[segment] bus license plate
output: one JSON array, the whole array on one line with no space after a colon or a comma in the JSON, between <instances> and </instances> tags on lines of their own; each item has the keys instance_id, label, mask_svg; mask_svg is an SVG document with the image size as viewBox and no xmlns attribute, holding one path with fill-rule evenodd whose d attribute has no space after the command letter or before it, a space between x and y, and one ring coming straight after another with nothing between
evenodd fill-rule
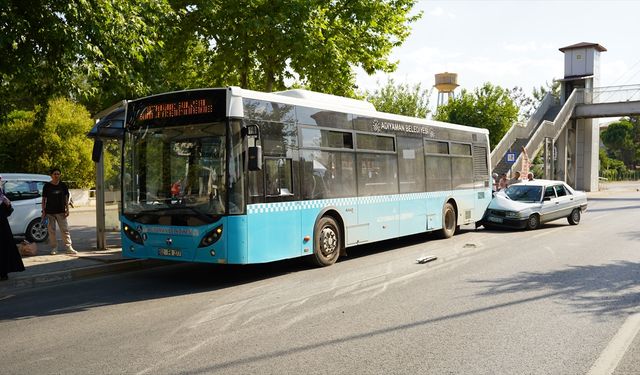
<instances>
[{"instance_id":1,"label":"bus license plate","mask_svg":"<svg viewBox=\"0 0 640 375\"><path fill-rule=\"evenodd\" d=\"M499 223L503 223L503 219L501 218L493 217L489 217L488 220L492 222Z\"/></svg>"},{"instance_id":2,"label":"bus license plate","mask_svg":"<svg viewBox=\"0 0 640 375\"><path fill-rule=\"evenodd\" d=\"M157 253L161 256L180 257L181 255L181 250L177 249L160 248Z\"/></svg>"}]
</instances>

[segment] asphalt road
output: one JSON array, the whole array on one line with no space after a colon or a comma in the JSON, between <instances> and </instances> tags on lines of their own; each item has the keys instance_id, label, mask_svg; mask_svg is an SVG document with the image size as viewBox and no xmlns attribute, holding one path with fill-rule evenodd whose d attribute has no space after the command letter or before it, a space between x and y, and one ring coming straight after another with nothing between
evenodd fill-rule
<instances>
[{"instance_id":1,"label":"asphalt road","mask_svg":"<svg viewBox=\"0 0 640 375\"><path fill-rule=\"evenodd\" d=\"M640 192L611 191L593 195L579 226L569 226L565 219L529 232L492 231L467 228L449 240L438 240L428 235L366 246L349 251L349 257L328 268L311 268L302 260L241 267L185 264L32 290L0 300L0 335L4 344L0 354L0 374L185 374L608 374L640 374L640 228ZM425 256L438 256L434 262L419 265L415 260Z\"/></svg>"}]
</instances>

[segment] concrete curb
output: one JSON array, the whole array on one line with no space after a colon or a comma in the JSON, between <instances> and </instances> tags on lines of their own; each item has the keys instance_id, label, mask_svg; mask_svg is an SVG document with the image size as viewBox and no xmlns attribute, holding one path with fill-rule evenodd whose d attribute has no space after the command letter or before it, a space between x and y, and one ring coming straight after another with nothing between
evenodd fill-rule
<instances>
[{"instance_id":1,"label":"concrete curb","mask_svg":"<svg viewBox=\"0 0 640 375\"><path fill-rule=\"evenodd\" d=\"M0 294L7 294L28 289L43 287L102 276L152 268L175 264L175 262L169 262L160 260L148 259L133 259L119 261L97 265L47 273L24 277L17 276L11 277L6 281L0 283Z\"/></svg>"}]
</instances>

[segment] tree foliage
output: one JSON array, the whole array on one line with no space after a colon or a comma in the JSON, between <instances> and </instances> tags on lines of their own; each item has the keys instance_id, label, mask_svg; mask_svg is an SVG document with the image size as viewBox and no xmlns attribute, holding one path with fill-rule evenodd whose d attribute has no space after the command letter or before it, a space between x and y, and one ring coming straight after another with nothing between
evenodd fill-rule
<instances>
[{"instance_id":1,"label":"tree foliage","mask_svg":"<svg viewBox=\"0 0 640 375\"><path fill-rule=\"evenodd\" d=\"M432 91L422 89L420 84L416 84L412 86L406 83L396 84L393 79L389 79L384 87L379 88L372 92L365 92L366 99L373 104L378 111L397 114L414 117L426 118L429 113L429 98Z\"/></svg>"},{"instance_id":2,"label":"tree foliage","mask_svg":"<svg viewBox=\"0 0 640 375\"><path fill-rule=\"evenodd\" d=\"M623 118L616 122L610 124L607 129L601 132L601 139L611 154L617 159L623 162L629 168L634 169L636 165L640 164L640 122L638 117L632 117L628 118Z\"/></svg>"},{"instance_id":3,"label":"tree foliage","mask_svg":"<svg viewBox=\"0 0 640 375\"><path fill-rule=\"evenodd\" d=\"M420 15L410 15L416 0L333 0L239 0L234 2L206 1L174 1L174 6L184 14L180 37L207 61L207 79L215 83L222 81L226 84L238 85L245 88L269 91L286 88L288 81L296 82L312 90L341 95L353 96L355 78L353 68L359 66L371 74L377 71L392 71L397 64L388 60L392 48L400 45L409 36L409 24L417 19Z\"/></svg>"},{"instance_id":4,"label":"tree foliage","mask_svg":"<svg viewBox=\"0 0 640 375\"><path fill-rule=\"evenodd\" d=\"M600 161L599 175L608 179L615 180L620 176L622 176L626 173L628 173L628 169L623 162L614 158L610 158L605 150L601 149L599 151L599 163Z\"/></svg>"},{"instance_id":5,"label":"tree foliage","mask_svg":"<svg viewBox=\"0 0 640 375\"><path fill-rule=\"evenodd\" d=\"M8 172L21 172L25 171L48 174L49 168L58 167L65 173L65 180L72 182L72 186L85 187L92 186L95 179L95 168L91 160L92 142L86 135L91 128L93 123L87 110L82 106L67 99L59 98L50 101L43 125L38 127L34 126L36 120L35 111L21 111L12 112L8 121L0 124L0 132L8 136L0 138L0 149L2 153L0 160L0 170Z\"/></svg>"},{"instance_id":6,"label":"tree foliage","mask_svg":"<svg viewBox=\"0 0 640 375\"><path fill-rule=\"evenodd\" d=\"M560 91L561 85L560 81L554 79L550 83L546 82L544 86L539 86L538 88L534 87L533 90L533 97L538 104L543 100L547 93L552 93L550 94L559 100L560 98Z\"/></svg>"},{"instance_id":7,"label":"tree foliage","mask_svg":"<svg viewBox=\"0 0 640 375\"><path fill-rule=\"evenodd\" d=\"M466 90L462 90L460 95L448 101L448 103L439 107L434 117L436 120L477 127L488 129L491 147L497 145L507 131L518 118L518 108L514 103L510 96L510 91L486 82L482 87L475 89L472 93Z\"/></svg>"},{"instance_id":8,"label":"tree foliage","mask_svg":"<svg viewBox=\"0 0 640 375\"><path fill-rule=\"evenodd\" d=\"M36 1L4 0L0 15L0 92L5 99L0 110L4 116L14 109L34 109L38 104L45 113L48 100L56 96L70 96L87 104L94 112L126 97L133 97L149 93L157 83L153 79L157 65L152 57L163 46L162 33L174 15L166 0L139 0L134 2L125 0L40 0Z\"/></svg>"},{"instance_id":9,"label":"tree foliage","mask_svg":"<svg viewBox=\"0 0 640 375\"><path fill-rule=\"evenodd\" d=\"M529 119L538 108L548 92L558 99L560 98L560 82L558 81L552 80L552 84L547 82L544 86L534 87L531 96L525 93L523 89L517 86L510 90L509 89L509 94L514 103L519 108L518 117L518 121L525 122L529 120Z\"/></svg>"}]
</instances>

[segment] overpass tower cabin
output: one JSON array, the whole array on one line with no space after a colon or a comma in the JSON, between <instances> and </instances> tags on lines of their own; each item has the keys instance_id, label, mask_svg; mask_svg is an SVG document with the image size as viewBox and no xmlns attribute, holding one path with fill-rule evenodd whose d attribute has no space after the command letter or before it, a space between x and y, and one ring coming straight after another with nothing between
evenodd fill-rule
<instances>
[{"instance_id":1,"label":"overpass tower cabin","mask_svg":"<svg viewBox=\"0 0 640 375\"><path fill-rule=\"evenodd\" d=\"M444 73L435 74L435 86L438 91L437 106L443 105L447 103L449 99L454 98L454 90L459 86L457 83L457 74L455 73L444 72Z\"/></svg>"},{"instance_id":2,"label":"overpass tower cabin","mask_svg":"<svg viewBox=\"0 0 640 375\"><path fill-rule=\"evenodd\" d=\"M550 163L554 166L555 178L566 181L569 185L585 191L598 191L599 163L599 128L597 119L572 118L555 142L555 163ZM599 44L583 42L558 49L564 53L564 78L560 80L561 86L561 105L564 105L574 89L581 88L589 90L599 86L600 74L600 53L607 50Z\"/></svg>"}]
</instances>

